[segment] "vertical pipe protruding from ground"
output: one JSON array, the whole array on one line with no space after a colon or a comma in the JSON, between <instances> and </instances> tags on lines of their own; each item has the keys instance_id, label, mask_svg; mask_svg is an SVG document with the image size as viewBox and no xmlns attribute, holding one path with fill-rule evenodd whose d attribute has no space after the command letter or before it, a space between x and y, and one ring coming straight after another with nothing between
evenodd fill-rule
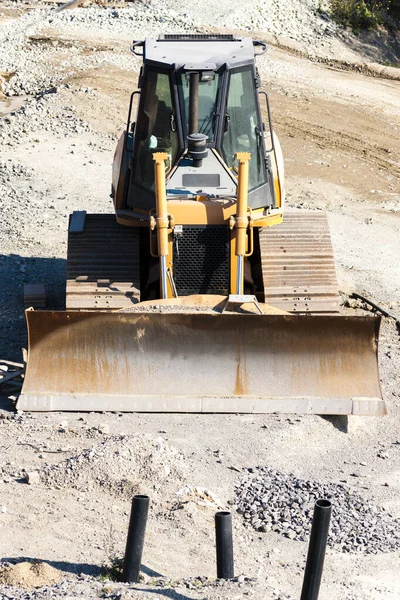
<instances>
[{"instance_id":1,"label":"vertical pipe protruding from ground","mask_svg":"<svg viewBox=\"0 0 400 600\"><path fill-rule=\"evenodd\" d=\"M190 72L189 77L189 135L196 133L198 133L198 106L199 84L199 72Z\"/></svg>"},{"instance_id":2,"label":"vertical pipe protruding from ground","mask_svg":"<svg viewBox=\"0 0 400 600\"><path fill-rule=\"evenodd\" d=\"M166 192L166 175L165 162L168 158L167 153L159 152L153 153L153 158L155 165L155 185L156 207L156 224L158 248L158 254L160 258L160 294L163 299L168 298L167 273L168 240L168 233L169 223L167 203Z\"/></svg>"},{"instance_id":3,"label":"vertical pipe protruding from ground","mask_svg":"<svg viewBox=\"0 0 400 600\"><path fill-rule=\"evenodd\" d=\"M316 600L318 599L326 549L331 513L332 505L329 500L319 499L315 504L312 526L309 545L306 565L301 596L301 600Z\"/></svg>"},{"instance_id":4,"label":"vertical pipe protruding from ground","mask_svg":"<svg viewBox=\"0 0 400 600\"><path fill-rule=\"evenodd\" d=\"M224 511L215 513L216 552L217 564L217 579L230 579L234 577L233 539L232 534L232 516L230 512Z\"/></svg>"},{"instance_id":5,"label":"vertical pipe protruding from ground","mask_svg":"<svg viewBox=\"0 0 400 600\"><path fill-rule=\"evenodd\" d=\"M125 554L122 581L128 583L137 583L139 579L144 544L145 534L149 505L149 497L144 495L137 495L133 497L130 518L128 534Z\"/></svg>"},{"instance_id":6,"label":"vertical pipe protruding from ground","mask_svg":"<svg viewBox=\"0 0 400 600\"><path fill-rule=\"evenodd\" d=\"M246 247L247 229L249 224L248 213L248 198L249 176L249 161L252 154L245 152L236 153L236 158L238 162L237 206L235 219L236 233L236 246L237 266L237 277L236 294L242 295L244 291L244 266L243 264L247 249Z\"/></svg>"}]
</instances>

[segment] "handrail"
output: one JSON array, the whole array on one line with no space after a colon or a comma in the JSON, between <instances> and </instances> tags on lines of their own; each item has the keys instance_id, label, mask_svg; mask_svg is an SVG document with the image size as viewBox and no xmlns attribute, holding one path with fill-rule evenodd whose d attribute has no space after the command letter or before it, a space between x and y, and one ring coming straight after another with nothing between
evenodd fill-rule
<instances>
[{"instance_id":1,"label":"handrail","mask_svg":"<svg viewBox=\"0 0 400 600\"><path fill-rule=\"evenodd\" d=\"M131 115L133 103L133 99L136 94L140 94L140 91L137 90L131 94L130 99L128 114L126 129L125 146L125 150L127 147L127 142L131 119Z\"/></svg>"},{"instance_id":2,"label":"handrail","mask_svg":"<svg viewBox=\"0 0 400 600\"><path fill-rule=\"evenodd\" d=\"M254 48L259 47L261 47L261 51L259 52L254 52L255 56L260 56L264 54L267 51L268 47L266 43L260 40L253 40L253 44Z\"/></svg>"},{"instance_id":3,"label":"handrail","mask_svg":"<svg viewBox=\"0 0 400 600\"><path fill-rule=\"evenodd\" d=\"M264 90L259 90L258 93L264 95L265 97L267 109L268 118L269 128L271 135L271 148L267 150L266 148L265 152L270 152L275 150L273 132L272 125L272 121L270 109L269 100L267 92L263 91Z\"/></svg>"},{"instance_id":4,"label":"handrail","mask_svg":"<svg viewBox=\"0 0 400 600\"><path fill-rule=\"evenodd\" d=\"M137 41L133 41L130 47L131 52L138 56L143 56L143 51L142 53L138 52L135 51L135 48L142 47L144 46L144 41L139 40Z\"/></svg>"}]
</instances>

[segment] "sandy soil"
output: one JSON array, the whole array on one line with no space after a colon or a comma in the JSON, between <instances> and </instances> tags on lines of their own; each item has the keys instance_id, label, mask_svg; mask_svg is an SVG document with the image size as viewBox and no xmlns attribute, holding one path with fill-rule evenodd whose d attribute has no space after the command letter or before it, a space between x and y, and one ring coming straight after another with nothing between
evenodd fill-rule
<instances>
[{"instance_id":1,"label":"sandy soil","mask_svg":"<svg viewBox=\"0 0 400 600\"><path fill-rule=\"evenodd\" d=\"M274 598L299 598L307 544L286 539L273 532L259 534L245 526L239 514L234 514L236 573L246 575L246 579L223 585L216 584L213 521L215 506L202 507L194 501L179 502L176 493L185 483L211 490L228 509L234 498L234 486L244 468L266 465L300 477L339 482L345 480L355 491L400 518L399 335L392 321L384 321L379 356L382 384L389 411L388 417L363 419L243 415L205 415L85 414L15 415L10 401L3 397L0 413L0 556L3 560L42 559L62 572L63 585L43 588L29 596L18 588L0 587L0 597L21 598L73 597L209 599ZM274 123L286 157L288 205L328 211L340 285L347 292L358 290L400 314L400 219L400 90L398 82L337 70L274 48L258 62L265 89L269 90ZM61 306L65 266L67 217L73 209L112 212L109 195L112 157L116 135L124 126L130 93L135 87L138 72L109 65L69 75L54 97L56 105L72 107L91 130L65 134L45 130L25 132L24 143L0 148L0 159L29 167L29 175L10 179L24 203L10 219L9 235L2 238L0 357L20 358L20 347L26 343L23 316L22 285L32 280L47 283L52 306ZM37 484L25 484L24 472L41 471L119 434L135 434L139 432L178 448L181 470L148 480L145 462L128 486L102 487L96 484L95 469L86 490L41 479ZM398 571L400 552L371 556L343 554L328 549L320 600L399 600L400 594ZM132 587L101 580L100 568L124 552L131 492L149 493L152 499L141 584ZM84 56L93 41L77 33L73 43ZM118 39L118 51L128 53L130 40ZM196 584L186 579L192 576L204 576Z\"/></svg>"}]
</instances>

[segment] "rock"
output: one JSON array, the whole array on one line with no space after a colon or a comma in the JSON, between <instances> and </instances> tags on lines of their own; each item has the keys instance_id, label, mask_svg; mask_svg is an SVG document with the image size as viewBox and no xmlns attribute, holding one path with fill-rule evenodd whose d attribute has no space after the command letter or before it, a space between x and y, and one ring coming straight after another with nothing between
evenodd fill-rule
<instances>
[{"instance_id":1,"label":"rock","mask_svg":"<svg viewBox=\"0 0 400 600\"><path fill-rule=\"evenodd\" d=\"M389 457L388 453L382 451L377 454L378 457L384 459L388 459Z\"/></svg>"},{"instance_id":2,"label":"rock","mask_svg":"<svg viewBox=\"0 0 400 600\"><path fill-rule=\"evenodd\" d=\"M39 472L35 471L30 471L32 472L27 472L25 478L27 483L31 485L35 485L39 483L40 483L40 477Z\"/></svg>"},{"instance_id":3,"label":"rock","mask_svg":"<svg viewBox=\"0 0 400 600\"><path fill-rule=\"evenodd\" d=\"M108 424L103 423L98 426L98 429L100 433L108 435L110 432L110 428Z\"/></svg>"}]
</instances>

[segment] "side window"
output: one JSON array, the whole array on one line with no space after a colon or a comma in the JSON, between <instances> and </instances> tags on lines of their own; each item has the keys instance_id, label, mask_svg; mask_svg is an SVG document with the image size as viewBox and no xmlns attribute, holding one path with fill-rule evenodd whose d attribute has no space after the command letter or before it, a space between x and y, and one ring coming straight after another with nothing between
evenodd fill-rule
<instances>
[{"instance_id":1,"label":"side window","mask_svg":"<svg viewBox=\"0 0 400 600\"><path fill-rule=\"evenodd\" d=\"M249 67L241 70L232 72L230 76L226 110L224 131L222 141L222 150L225 161L229 168L233 168L235 152L251 152L251 159L249 165L249 187L251 191L266 182L263 142L262 138L259 134L260 129L254 86L253 69Z\"/></svg>"},{"instance_id":2,"label":"side window","mask_svg":"<svg viewBox=\"0 0 400 600\"><path fill-rule=\"evenodd\" d=\"M137 145L134 178L135 183L150 190L154 190L154 165L152 157L154 152L165 152L171 156L171 167L175 162L179 147L178 134L171 125L174 120L175 113L173 105L169 73L149 70L145 82L142 92L143 96L136 129Z\"/></svg>"}]
</instances>

